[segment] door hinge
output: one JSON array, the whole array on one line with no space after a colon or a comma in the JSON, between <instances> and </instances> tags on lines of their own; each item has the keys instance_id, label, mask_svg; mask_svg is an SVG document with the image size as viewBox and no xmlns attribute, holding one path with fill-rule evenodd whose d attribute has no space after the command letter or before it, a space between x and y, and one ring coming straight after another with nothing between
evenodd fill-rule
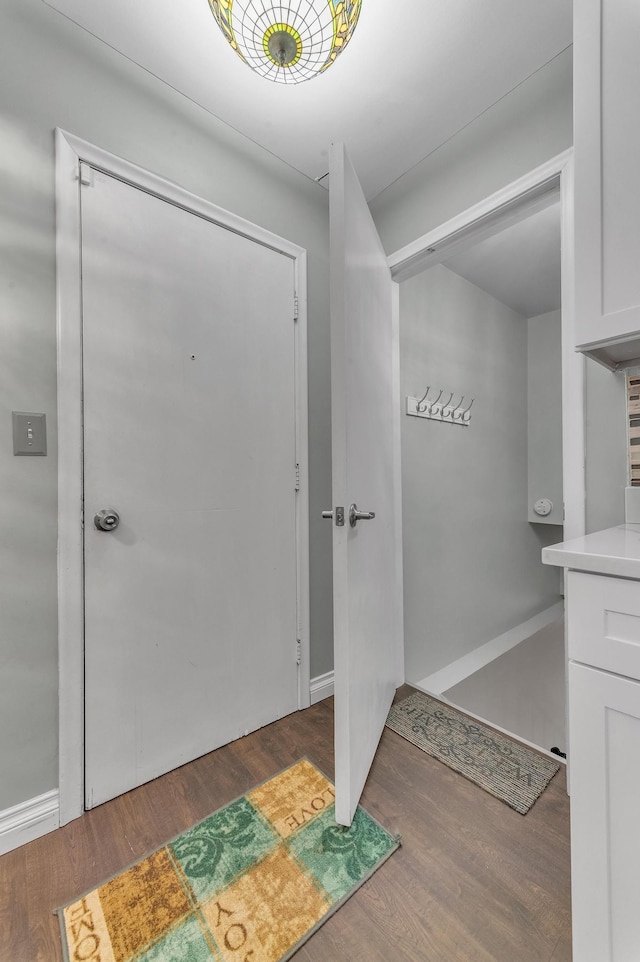
<instances>
[{"instance_id":1,"label":"door hinge","mask_svg":"<svg viewBox=\"0 0 640 962\"><path fill-rule=\"evenodd\" d=\"M297 296L298 295L294 296L294 313L293 317L294 321L297 321L299 316L299 300Z\"/></svg>"},{"instance_id":2,"label":"door hinge","mask_svg":"<svg viewBox=\"0 0 640 962\"><path fill-rule=\"evenodd\" d=\"M294 490L299 492L301 486L300 475L300 466L298 462L295 467L295 486Z\"/></svg>"},{"instance_id":3,"label":"door hinge","mask_svg":"<svg viewBox=\"0 0 640 962\"><path fill-rule=\"evenodd\" d=\"M301 663L301 639L298 638L296 641L296 664L299 666Z\"/></svg>"}]
</instances>

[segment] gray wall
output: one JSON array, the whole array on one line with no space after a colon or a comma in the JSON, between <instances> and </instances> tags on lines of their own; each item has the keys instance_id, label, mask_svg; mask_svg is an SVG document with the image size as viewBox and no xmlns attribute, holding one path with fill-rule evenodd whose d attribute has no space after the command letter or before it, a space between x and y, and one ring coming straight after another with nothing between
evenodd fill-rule
<instances>
[{"instance_id":1,"label":"gray wall","mask_svg":"<svg viewBox=\"0 0 640 962\"><path fill-rule=\"evenodd\" d=\"M506 96L375 198L370 205L386 251L392 253L488 196L547 160L572 146L572 50L568 49ZM626 447L624 413L624 379L587 360L586 365L586 435L587 531L598 530L624 521L624 489L626 482ZM549 532L556 532L555 541L560 535L559 529L549 525Z\"/></svg>"},{"instance_id":2,"label":"gray wall","mask_svg":"<svg viewBox=\"0 0 640 962\"><path fill-rule=\"evenodd\" d=\"M0 386L0 534L0 810L57 785L57 679L56 620L55 303L53 127L59 126L175 181L210 200L299 243L309 251L309 338L312 676L332 667L331 553L330 528L319 520L320 510L331 503L327 195L318 187L54 12L40 0L3 0L0 10L0 142L0 244L0 355L4 361ZM371 207L389 253L571 145L571 52L566 52L515 90L375 199ZM22 459L11 456L10 410L46 411L49 429L49 458ZM604 437L595 422L590 450L596 454ZM603 475L595 465L594 491Z\"/></svg>"},{"instance_id":3,"label":"gray wall","mask_svg":"<svg viewBox=\"0 0 640 962\"><path fill-rule=\"evenodd\" d=\"M572 50L568 49L516 88L375 198L370 205L386 251L392 253L518 178L552 157L572 146Z\"/></svg>"},{"instance_id":4,"label":"gray wall","mask_svg":"<svg viewBox=\"0 0 640 962\"><path fill-rule=\"evenodd\" d=\"M558 574L540 562L541 546L559 539L557 527L530 524L527 519L527 320L441 265L400 285L401 396L421 396L428 384L475 399L469 428L402 415L403 534L406 679L417 682L558 601Z\"/></svg>"},{"instance_id":5,"label":"gray wall","mask_svg":"<svg viewBox=\"0 0 640 962\"><path fill-rule=\"evenodd\" d=\"M527 325L528 465L528 520L537 524L563 525L562 434L562 365L561 342L561 312L557 310L528 319ZM551 513L543 518L535 514L533 506L539 498L547 498L554 504ZM556 530L556 535L561 538L562 530Z\"/></svg>"},{"instance_id":6,"label":"gray wall","mask_svg":"<svg viewBox=\"0 0 640 962\"><path fill-rule=\"evenodd\" d=\"M58 126L176 182L202 196L300 244L309 251L309 336L312 676L332 668L330 527L320 522L320 510L330 504L330 392L328 306L328 208L326 192L72 24L39 0L3 0L0 12L0 144L0 244L0 355L2 359L0 398L0 810L57 786L56 434L56 392L54 178L53 128ZM13 458L11 436L11 410L45 411L49 430L48 458Z\"/></svg>"},{"instance_id":7,"label":"gray wall","mask_svg":"<svg viewBox=\"0 0 640 962\"><path fill-rule=\"evenodd\" d=\"M587 492L586 521L587 533L623 523L625 519L625 487L627 483L627 471L626 382L624 374L611 372L588 357L585 362L586 421L585 430L586 458L586 488Z\"/></svg>"},{"instance_id":8,"label":"gray wall","mask_svg":"<svg viewBox=\"0 0 640 962\"><path fill-rule=\"evenodd\" d=\"M517 512L511 502L512 521L521 529L529 560L545 584L541 592L520 580L500 611L486 612L495 600L482 544L487 526L486 513L466 514L463 485L465 476L458 463L438 462L434 452L424 446L425 429L458 431L474 445L479 433L474 432L482 406L478 399L476 417L468 431L403 416L403 448L411 444L411 433L422 439L412 452L403 449L403 496L404 500L406 676L417 681L557 600L558 579L540 572L539 556L542 545L559 540L559 527L527 524L526 430L514 439L514 452L502 452L499 457L519 459L520 485L509 497L521 501ZM506 96L373 200L370 206L387 253L394 252L572 145L572 55L569 49ZM432 361L419 337L413 342L406 328L407 283L426 284L426 274L401 285L401 337L403 344L403 397L421 388ZM449 496L441 518L434 521L438 530L436 542L426 549L419 527L428 523L413 514L437 484L445 492L453 482L458 497ZM431 572L443 566L450 580L444 584L447 603L436 599L440 619L435 621L425 602L425 571L418 566L418 556ZM456 569L445 550L452 540L459 546L464 540L468 553L462 592L450 588ZM454 328L435 333L429 351L448 351L446 339L453 336ZM470 611L476 603L486 619L480 631L472 624ZM522 318L520 349L526 351L526 322ZM441 435L438 444L455 446L459 441ZM470 380L459 388L470 390L472 380L480 375L470 369ZM467 451L459 451L463 467L468 467ZM476 504L477 492L472 485L468 497ZM486 478L491 478L491 468L483 461ZM526 362L518 375L526 382ZM438 385L453 390L458 384ZM509 337L518 341L515 327ZM484 597L481 588L484 583L489 594ZM511 384L508 370L504 386ZM451 357L447 363L464 363ZM491 403L500 403L499 393ZM496 347L500 357L505 348ZM446 476L455 467L458 473Z\"/></svg>"}]
</instances>

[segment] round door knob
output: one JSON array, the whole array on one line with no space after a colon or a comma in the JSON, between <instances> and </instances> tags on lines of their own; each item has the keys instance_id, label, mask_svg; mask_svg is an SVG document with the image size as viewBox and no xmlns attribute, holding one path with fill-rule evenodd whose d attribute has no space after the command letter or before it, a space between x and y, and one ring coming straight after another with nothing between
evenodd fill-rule
<instances>
[{"instance_id":1,"label":"round door knob","mask_svg":"<svg viewBox=\"0 0 640 962\"><path fill-rule=\"evenodd\" d=\"M103 531L113 531L118 527L120 520L118 512L114 509L101 509L94 517L94 524L97 529Z\"/></svg>"}]
</instances>

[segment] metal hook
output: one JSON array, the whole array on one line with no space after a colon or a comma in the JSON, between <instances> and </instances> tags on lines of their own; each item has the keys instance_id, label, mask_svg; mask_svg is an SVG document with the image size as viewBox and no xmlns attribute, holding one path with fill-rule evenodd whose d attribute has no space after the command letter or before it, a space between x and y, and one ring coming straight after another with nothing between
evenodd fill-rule
<instances>
[{"instance_id":1,"label":"metal hook","mask_svg":"<svg viewBox=\"0 0 640 962\"><path fill-rule=\"evenodd\" d=\"M441 397L443 393L443 389L441 389L439 394L437 398L429 405L429 413L431 414L435 405L437 404Z\"/></svg>"},{"instance_id":2,"label":"metal hook","mask_svg":"<svg viewBox=\"0 0 640 962\"><path fill-rule=\"evenodd\" d=\"M468 407L462 412L461 417L464 420L468 420L471 419L466 417L470 410L473 404L475 399L473 397Z\"/></svg>"},{"instance_id":3,"label":"metal hook","mask_svg":"<svg viewBox=\"0 0 640 962\"><path fill-rule=\"evenodd\" d=\"M447 415L446 408L449 407L453 397L453 392L451 392L450 396L447 402L441 405L441 417L449 417L452 411L449 411Z\"/></svg>"},{"instance_id":4,"label":"metal hook","mask_svg":"<svg viewBox=\"0 0 640 962\"><path fill-rule=\"evenodd\" d=\"M457 414L463 404L464 400L464 395L462 395L459 404L455 407L451 413L453 420L459 420L461 416Z\"/></svg>"},{"instance_id":5,"label":"metal hook","mask_svg":"<svg viewBox=\"0 0 640 962\"><path fill-rule=\"evenodd\" d=\"M465 395L461 395L458 404L453 404L454 392L450 392L448 397L444 402L442 399L445 393L444 389L440 389L438 395L432 400L428 399L432 385L428 385L424 394L419 400L415 398L407 398L407 413L419 415L462 425L468 424L470 420L470 411L475 401L472 397L465 408ZM409 406L409 402L415 404L415 408Z\"/></svg>"},{"instance_id":6,"label":"metal hook","mask_svg":"<svg viewBox=\"0 0 640 962\"><path fill-rule=\"evenodd\" d=\"M416 409L418 413L422 413L425 409L422 406L426 399L430 390L430 386L428 386L426 392L417 404Z\"/></svg>"}]
</instances>

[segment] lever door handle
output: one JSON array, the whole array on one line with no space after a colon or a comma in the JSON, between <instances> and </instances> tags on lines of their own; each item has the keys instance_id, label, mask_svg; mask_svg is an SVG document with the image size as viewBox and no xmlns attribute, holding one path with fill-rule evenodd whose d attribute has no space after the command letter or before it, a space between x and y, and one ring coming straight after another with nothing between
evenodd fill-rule
<instances>
[{"instance_id":1,"label":"lever door handle","mask_svg":"<svg viewBox=\"0 0 640 962\"><path fill-rule=\"evenodd\" d=\"M349 512L349 522L351 527L355 527L358 521L367 520L371 520L375 518L375 512L371 511L362 511L358 510L357 505L354 503L350 505Z\"/></svg>"}]
</instances>

